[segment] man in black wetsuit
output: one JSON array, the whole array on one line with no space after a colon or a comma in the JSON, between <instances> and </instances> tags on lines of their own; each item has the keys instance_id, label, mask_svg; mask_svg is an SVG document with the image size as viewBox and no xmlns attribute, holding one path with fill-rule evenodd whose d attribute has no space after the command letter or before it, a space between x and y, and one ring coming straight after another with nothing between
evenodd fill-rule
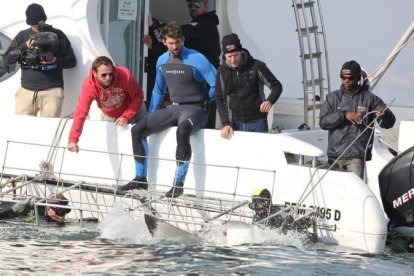
<instances>
[{"instance_id":1,"label":"man in black wetsuit","mask_svg":"<svg viewBox=\"0 0 414 276\"><path fill-rule=\"evenodd\" d=\"M166 197L177 197L183 194L183 186L192 153L189 136L207 125L208 115L205 106L215 97L215 80L216 70L205 56L194 50L184 47L184 39L181 26L175 22L170 22L162 31L163 42L169 50L158 58L157 65L157 71L156 80L147 117L143 119L132 128L132 138L133 150L136 166L136 177L122 188L123 190L138 189L147 189L147 164L145 156L148 156L148 146L146 138L150 134L161 131L172 126L177 126L177 146L176 153L177 167L173 187L166 193ZM160 109L167 86L172 104L164 108Z\"/></svg>"},{"instance_id":2,"label":"man in black wetsuit","mask_svg":"<svg viewBox=\"0 0 414 276\"><path fill-rule=\"evenodd\" d=\"M219 19L215 10L209 11L208 0L187 0L187 5L189 9L189 13L192 19L190 23L182 25L182 31L185 38L185 46L195 50L203 54L217 70L220 64L220 55L221 51L220 46L220 38L218 29ZM144 36L144 42L151 50L149 53L149 62L150 64L154 58L154 56L158 57L163 49L163 45L159 41L159 35L157 29L159 24L151 19L149 25L150 25L149 34L150 35ZM217 110L215 101L210 101L208 113L209 113L208 122L206 128L215 129L216 119L216 112ZM153 83L151 74L149 74L149 83ZM149 64L149 73L151 73L152 68ZM147 93L147 97L151 98L151 93Z\"/></svg>"}]
</instances>

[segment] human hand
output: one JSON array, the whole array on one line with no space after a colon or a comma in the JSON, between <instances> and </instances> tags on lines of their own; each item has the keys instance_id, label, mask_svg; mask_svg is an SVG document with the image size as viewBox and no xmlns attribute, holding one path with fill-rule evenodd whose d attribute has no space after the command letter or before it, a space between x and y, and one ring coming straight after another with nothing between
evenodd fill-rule
<instances>
[{"instance_id":1,"label":"human hand","mask_svg":"<svg viewBox=\"0 0 414 276\"><path fill-rule=\"evenodd\" d=\"M346 112L345 117L345 118L353 124L360 124L362 123L362 119L360 115L358 113L352 112Z\"/></svg>"},{"instance_id":2,"label":"human hand","mask_svg":"<svg viewBox=\"0 0 414 276\"><path fill-rule=\"evenodd\" d=\"M26 42L27 49L28 48L33 48L34 47L34 43L32 42L35 41L31 38L29 38Z\"/></svg>"},{"instance_id":3,"label":"human hand","mask_svg":"<svg viewBox=\"0 0 414 276\"><path fill-rule=\"evenodd\" d=\"M69 142L67 146L67 148L69 151L78 153L79 151L79 147L78 147L77 143L71 142Z\"/></svg>"},{"instance_id":4,"label":"human hand","mask_svg":"<svg viewBox=\"0 0 414 276\"><path fill-rule=\"evenodd\" d=\"M115 124L118 126L126 126L124 125L128 124L128 120L127 119L123 117L118 117L120 118L116 119Z\"/></svg>"},{"instance_id":5,"label":"human hand","mask_svg":"<svg viewBox=\"0 0 414 276\"><path fill-rule=\"evenodd\" d=\"M59 222L64 222L64 216L61 216L57 215L55 211L49 206L45 207L47 208L47 212L48 216L54 220L54 221Z\"/></svg>"},{"instance_id":6,"label":"human hand","mask_svg":"<svg viewBox=\"0 0 414 276\"><path fill-rule=\"evenodd\" d=\"M143 38L143 43L148 46L149 49L153 48L152 47L152 42L153 44L152 38L148 35L144 35Z\"/></svg>"},{"instance_id":7,"label":"human hand","mask_svg":"<svg viewBox=\"0 0 414 276\"><path fill-rule=\"evenodd\" d=\"M269 112L272 106L272 103L269 101L263 101L260 106L260 112L265 113Z\"/></svg>"},{"instance_id":8,"label":"human hand","mask_svg":"<svg viewBox=\"0 0 414 276\"><path fill-rule=\"evenodd\" d=\"M385 110L381 108L380 108L376 110L376 116L380 117L384 115L385 114Z\"/></svg>"},{"instance_id":9,"label":"human hand","mask_svg":"<svg viewBox=\"0 0 414 276\"><path fill-rule=\"evenodd\" d=\"M227 125L223 127L221 131L221 137L227 139L231 139L231 138L234 133L233 132L233 128L231 126Z\"/></svg>"}]
</instances>

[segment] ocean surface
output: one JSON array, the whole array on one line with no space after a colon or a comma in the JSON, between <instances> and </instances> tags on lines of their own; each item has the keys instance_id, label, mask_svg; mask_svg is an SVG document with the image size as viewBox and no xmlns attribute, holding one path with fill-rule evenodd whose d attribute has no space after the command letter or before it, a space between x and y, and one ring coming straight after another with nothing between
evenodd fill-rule
<instances>
[{"instance_id":1,"label":"ocean surface","mask_svg":"<svg viewBox=\"0 0 414 276\"><path fill-rule=\"evenodd\" d=\"M82 226L77 222L69 221L63 226L44 223L38 225L32 222L16 221L0 221L0 275L139 275L143 274L154 275L330 275L412 275L414 271L414 253L396 253L387 248L384 254L377 255L358 253L351 249L321 244L302 245L300 238L293 235L275 235L272 231L257 232L242 228L229 229L226 237L210 232L195 239L174 241L156 240L149 233L143 219L135 218L126 212L122 213L118 210L99 223L88 223Z\"/></svg>"}]
</instances>

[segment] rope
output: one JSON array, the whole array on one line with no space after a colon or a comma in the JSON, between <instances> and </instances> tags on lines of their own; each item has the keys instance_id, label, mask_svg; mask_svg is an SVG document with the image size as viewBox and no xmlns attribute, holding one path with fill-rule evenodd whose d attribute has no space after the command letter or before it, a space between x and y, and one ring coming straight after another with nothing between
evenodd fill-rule
<instances>
[{"instance_id":1,"label":"rope","mask_svg":"<svg viewBox=\"0 0 414 276\"><path fill-rule=\"evenodd\" d=\"M361 136L369 129L373 130L379 126L379 124L377 125L376 124L378 120L379 116L375 117L370 124L366 125L364 121L364 120L368 115L372 113L376 113L378 111L371 111L366 114L363 118L364 125L366 126L364 130L349 144L338 158L334 160L334 161L329 167L325 173L322 176L315 184L310 190L307 194L306 192L316 174L317 170L321 167L319 167L316 169L304 190L304 191L297 202L297 205L293 208L293 213L296 213L299 208L306 199L312 192L321 182L324 177L329 173L336 164L342 157ZM391 102L385 106L387 107L383 110L385 111L390 108L389 107L395 100L395 98L390 101ZM368 148L368 142L365 152L364 162L365 162ZM375 127L372 127L372 125L376 125ZM370 134L373 135L374 131ZM372 136L369 138L371 139Z\"/></svg>"},{"instance_id":2,"label":"rope","mask_svg":"<svg viewBox=\"0 0 414 276\"><path fill-rule=\"evenodd\" d=\"M48 179L52 177L53 175L53 170L57 155L57 150L59 146L63 133L63 132L68 121L72 116L73 115L69 115L61 118L56 129L52 142L49 148L49 151L46 160L41 161L39 165L40 167L40 171L41 179ZM62 124L63 121L63 126Z\"/></svg>"},{"instance_id":3,"label":"rope","mask_svg":"<svg viewBox=\"0 0 414 276\"><path fill-rule=\"evenodd\" d=\"M371 84L371 90L375 87L379 80L383 75L392 62L404 47L413 39L414 35L414 21L413 21L403 36L397 44L397 46L393 49L391 53L383 63L378 67L369 75L364 79L364 80L372 77ZM402 45L398 47L397 47L400 43Z\"/></svg>"}]
</instances>

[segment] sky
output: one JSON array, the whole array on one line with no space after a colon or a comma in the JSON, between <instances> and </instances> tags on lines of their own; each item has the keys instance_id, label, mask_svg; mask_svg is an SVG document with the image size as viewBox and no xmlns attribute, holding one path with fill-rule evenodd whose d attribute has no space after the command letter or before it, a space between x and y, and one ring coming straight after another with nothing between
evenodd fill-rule
<instances>
[{"instance_id":1,"label":"sky","mask_svg":"<svg viewBox=\"0 0 414 276\"><path fill-rule=\"evenodd\" d=\"M410 25L414 20L414 0L349 0L345 1L333 0L321 0L328 42L328 49L331 61L332 74L331 78L334 82L334 87L340 86L339 70L344 61L354 59L358 61L369 73L376 69L383 62ZM414 38L402 50L389 69L375 88L373 92L381 96L386 102L395 97L395 104L402 105L414 105Z\"/></svg>"},{"instance_id":2,"label":"sky","mask_svg":"<svg viewBox=\"0 0 414 276\"><path fill-rule=\"evenodd\" d=\"M373 72L376 68L382 64L414 19L414 0L320 0L322 8L330 67L331 90L337 90L340 86L339 71L343 63L350 60L356 60L369 73ZM282 96L287 97L303 97L303 89L301 83L302 74L298 39L294 14L291 0L266 1L267 5L260 5L260 1L240 0L240 6L247 7L247 12L241 15L240 23L242 27L237 31L242 33L243 39L243 46L251 51L254 57L265 60L272 60L267 64L277 77L282 81L284 88ZM414 105L414 38L402 51L378 84L373 92L381 97L386 103L395 98L394 105ZM268 37L268 41L263 44L256 36L263 33ZM273 16L266 16L270 8ZM272 58L266 58L271 54Z\"/></svg>"}]
</instances>

